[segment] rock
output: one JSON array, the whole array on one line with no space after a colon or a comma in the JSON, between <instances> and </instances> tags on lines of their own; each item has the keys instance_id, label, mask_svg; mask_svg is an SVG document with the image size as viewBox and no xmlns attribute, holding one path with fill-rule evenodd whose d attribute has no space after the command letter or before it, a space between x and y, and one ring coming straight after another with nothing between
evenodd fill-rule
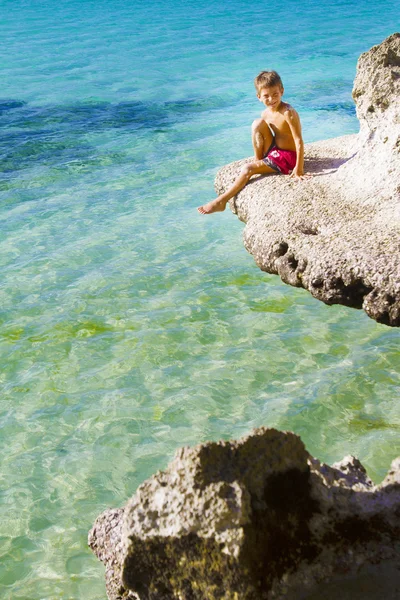
<instances>
[{"instance_id":1,"label":"rock","mask_svg":"<svg viewBox=\"0 0 400 600\"><path fill-rule=\"evenodd\" d=\"M364 309L372 319L391 326L400 326L400 33L395 33L359 58L353 92L361 133L305 145L305 170L315 176L310 180L298 182L279 176L256 177L230 203L232 211L245 223L244 244L262 270L279 275L286 284L307 289L316 298L328 304L339 304ZM216 179L216 190L220 194L230 186L244 164L252 159L247 159L230 164L220 170Z\"/></svg>"},{"instance_id":2,"label":"rock","mask_svg":"<svg viewBox=\"0 0 400 600\"><path fill-rule=\"evenodd\" d=\"M122 542L122 523L123 509L108 509L97 518L96 522L89 534L88 542L93 551L99 559L105 564L106 570L106 587L108 598L122 600L139 600L136 594L124 588L121 580L122 570L121 568L124 556Z\"/></svg>"},{"instance_id":3,"label":"rock","mask_svg":"<svg viewBox=\"0 0 400 600\"><path fill-rule=\"evenodd\" d=\"M360 462L351 456L331 467L310 456L299 437L292 433L262 428L238 441L210 443L180 450L165 471L159 472L142 484L124 509L104 512L97 520L89 536L89 545L106 566L108 599L136 598L140 600L239 600L329 598L328 589L339 589L342 600L396 599L400 597L400 460L394 461L387 477L380 486L374 486ZM369 574L372 587L385 574L386 580L379 585L380 596L369 595L360 583L359 572ZM346 596L346 587L350 587L351 595ZM361 596L353 588L361 590Z\"/></svg>"}]
</instances>

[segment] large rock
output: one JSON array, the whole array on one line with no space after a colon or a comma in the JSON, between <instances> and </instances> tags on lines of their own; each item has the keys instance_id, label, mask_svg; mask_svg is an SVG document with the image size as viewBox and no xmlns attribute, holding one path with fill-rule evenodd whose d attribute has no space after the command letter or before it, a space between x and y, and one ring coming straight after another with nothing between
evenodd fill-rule
<instances>
[{"instance_id":1,"label":"large rock","mask_svg":"<svg viewBox=\"0 0 400 600\"><path fill-rule=\"evenodd\" d=\"M272 429L259 429L240 441L213 443L181 449L166 470L158 473L142 484L124 509L109 510L99 517L89 535L89 545L106 566L107 591L109 599L170 600L212 600L311 599L394 600L400 598L400 460L394 461L390 472L380 486L373 485L359 461L351 456L330 467L311 457L298 436Z\"/></svg>"},{"instance_id":2,"label":"large rock","mask_svg":"<svg viewBox=\"0 0 400 600\"><path fill-rule=\"evenodd\" d=\"M244 232L244 244L262 270L279 275L285 283L309 290L314 297L328 304L338 303L357 308L363 308L371 318L391 326L400 326L400 34L397 32L359 58L353 92L361 133L306 145L305 169L315 176L308 181L296 182L281 176L255 177L231 202L231 208L246 225ZM252 159L247 159L227 165L217 174L216 187L218 193L225 191L233 182L244 163Z\"/></svg>"}]
</instances>

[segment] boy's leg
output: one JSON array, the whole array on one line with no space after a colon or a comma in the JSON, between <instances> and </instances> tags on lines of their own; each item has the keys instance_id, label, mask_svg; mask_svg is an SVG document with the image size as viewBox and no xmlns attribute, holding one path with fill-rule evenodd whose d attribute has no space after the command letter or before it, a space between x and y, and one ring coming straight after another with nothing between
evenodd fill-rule
<instances>
[{"instance_id":1,"label":"boy's leg","mask_svg":"<svg viewBox=\"0 0 400 600\"><path fill-rule=\"evenodd\" d=\"M276 171L267 165L262 160L258 160L244 166L240 174L233 184L231 188L219 196L214 200L198 208L198 211L203 214L209 214L215 212L221 212L225 210L227 202L239 192L247 183L252 176L258 174L276 174Z\"/></svg>"},{"instance_id":2,"label":"boy's leg","mask_svg":"<svg viewBox=\"0 0 400 600\"><path fill-rule=\"evenodd\" d=\"M252 124L252 141L254 152L255 158L258 160L262 160L270 147L273 141L273 136L271 131L265 120L260 118L255 120Z\"/></svg>"}]
</instances>

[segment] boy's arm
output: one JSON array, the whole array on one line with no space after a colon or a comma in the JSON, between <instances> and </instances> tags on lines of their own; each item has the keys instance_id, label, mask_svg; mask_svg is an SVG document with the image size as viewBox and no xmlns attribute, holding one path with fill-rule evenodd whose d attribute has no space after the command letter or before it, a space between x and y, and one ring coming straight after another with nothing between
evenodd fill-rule
<instances>
[{"instance_id":1,"label":"boy's arm","mask_svg":"<svg viewBox=\"0 0 400 600\"><path fill-rule=\"evenodd\" d=\"M291 107L285 112L285 117L291 131L296 148L296 164L291 175L293 177L300 177L300 178L304 176L304 144L302 136L301 125L299 116L297 112Z\"/></svg>"}]
</instances>

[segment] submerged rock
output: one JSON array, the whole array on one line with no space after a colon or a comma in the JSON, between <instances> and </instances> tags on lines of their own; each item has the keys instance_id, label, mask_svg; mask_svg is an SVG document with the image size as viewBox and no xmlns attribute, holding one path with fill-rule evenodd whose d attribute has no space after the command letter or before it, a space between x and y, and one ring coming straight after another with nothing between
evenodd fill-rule
<instances>
[{"instance_id":1,"label":"submerged rock","mask_svg":"<svg viewBox=\"0 0 400 600\"><path fill-rule=\"evenodd\" d=\"M364 309L372 319L391 326L400 326L400 33L396 33L359 57L353 92L361 133L305 145L305 171L314 174L313 179L297 182L281 176L255 177L230 203L231 208L246 225L244 232L244 244L262 270L279 275L285 283L309 290L314 297L328 304L338 304ZM231 185L244 163L252 159L246 159L231 164L220 170L216 179L216 190L220 194Z\"/></svg>"},{"instance_id":2,"label":"submerged rock","mask_svg":"<svg viewBox=\"0 0 400 600\"><path fill-rule=\"evenodd\" d=\"M165 471L156 474L140 486L124 509L106 511L97 520L89 535L89 545L106 567L106 584L109 599L166 600L253 600L334 598L332 590L339 590L341 600L395 599L400 597L400 460L394 461L388 475L381 485L374 486L360 462L351 456L330 467L310 456L299 437L292 433L263 428L238 441L209 443L192 448L181 448ZM370 581L366 591L360 573Z\"/></svg>"}]
</instances>

